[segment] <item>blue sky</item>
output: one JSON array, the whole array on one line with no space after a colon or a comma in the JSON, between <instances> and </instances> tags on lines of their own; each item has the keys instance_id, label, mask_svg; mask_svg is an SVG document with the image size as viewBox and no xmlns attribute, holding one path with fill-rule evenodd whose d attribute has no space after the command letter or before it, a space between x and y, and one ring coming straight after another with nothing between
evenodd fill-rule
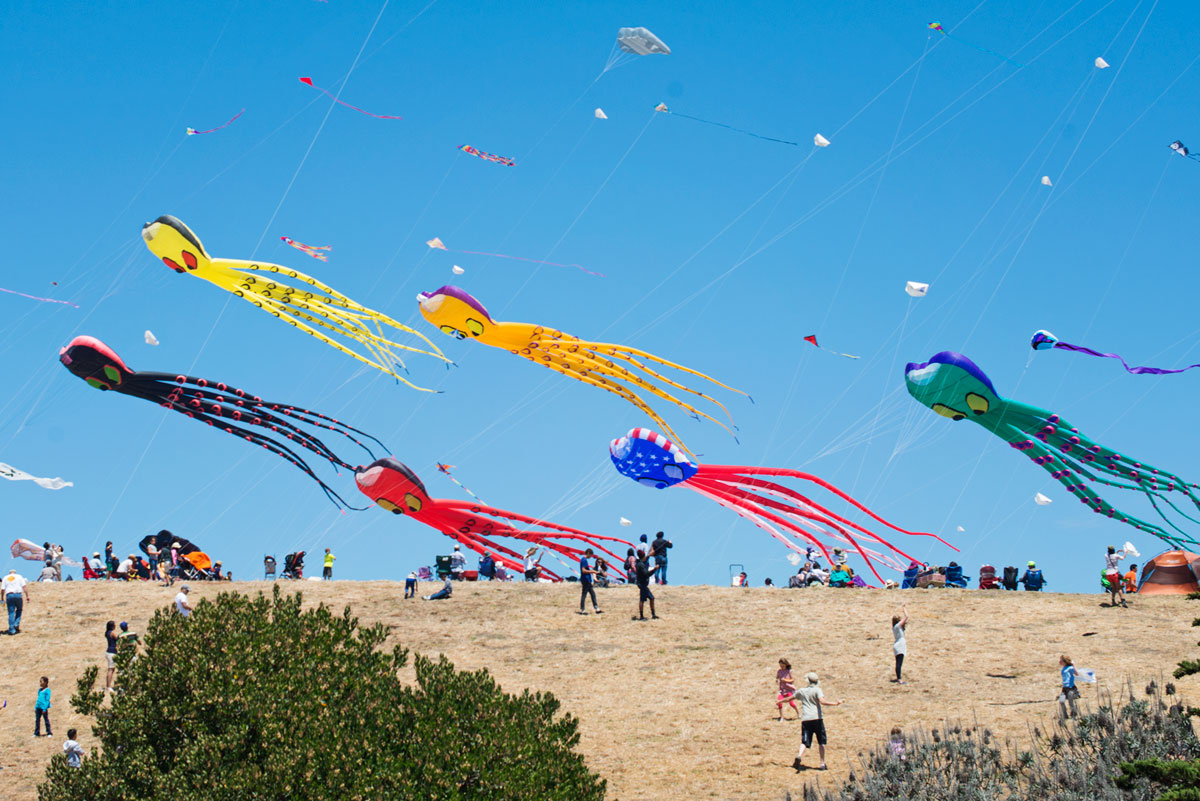
<instances>
[{"instance_id":1,"label":"blue sky","mask_svg":"<svg viewBox=\"0 0 1200 801\"><path fill-rule=\"evenodd\" d=\"M691 491L645 489L616 474L607 461L607 441L647 421L632 407L499 351L441 336L416 315L415 293L455 282L476 295L498 319L543 323L589 338L626 343L712 374L755 397L727 396L741 439L661 408L703 462L802 468L838 485L902 527L936 532L962 547L961 555L927 541L897 543L934 562L1017 564L1036 558L1057 590L1095 591L1103 546L1132 540L1147 558L1159 541L1086 512L1043 473L980 428L938 418L904 393L902 366L949 348L974 358L1006 396L1056 410L1102 443L1196 481L1200 473L1190 421L1200 374L1129 376L1113 362L1051 351L1030 360L1028 337L1036 329L1159 367L1198 362L1194 234L1200 166L1167 150L1176 137L1199 145L1194 4L1128 1L965 5L848 3L415 3L222 2L21 3L6 16L5 232L0 287L77 302L79 310L0 295L8 393L0 403L0 461L76 482L60 493L17 482L0 487L11 535L63 542L74 557L113 540L121 553L162 527L194 540L243 578L260 575L262 554L333 547L340 578L398 578L449 547L441 535L378 510L340 514L307 478L269 454L135 399L91 390L56 363L57 350L78 333L101 337L137 369L195 373L336 416L379 437L441 497L461 497L433 463L455 463L457 476L491 504L609 535L669 532L674 582L727 583L730 564L744 564L755 584L791 573L782 548L753 526ZM199 280L171 273L141 245L141 224L167 212L186 221L215 256L267 259L313 273L345 293L427 332L459 366L413 357L412 378L445 394L418 394L358 365ZM672 47L672 55L640 58L601 75L619 26L648 26ZM453 247L580 264L606 275L428 250L433 235ZM651 110L662 101L673 110L802 144L783 146ZM403 121L370 119L298 83L302 75L335 92L354 64L342 100ZM325 265L279 243L280 235L334 248ZM463 143L517 159L515 169L476 160L455 150ZM1154 515L1141 499L1109 489L1104 497L1141 515ZM186 138L185 127L213 128L245 107L245 115L220 133ZM803 344L815 332L826 347L863 356L853 362ZM907 279L931 283L928 297L914 301L902 292ZM354 497L351 476L324 475ZM823 150L809 144L818 131L834 141ZM929 33L936 18L954 37Z\"/></svg>"}]
</instances>

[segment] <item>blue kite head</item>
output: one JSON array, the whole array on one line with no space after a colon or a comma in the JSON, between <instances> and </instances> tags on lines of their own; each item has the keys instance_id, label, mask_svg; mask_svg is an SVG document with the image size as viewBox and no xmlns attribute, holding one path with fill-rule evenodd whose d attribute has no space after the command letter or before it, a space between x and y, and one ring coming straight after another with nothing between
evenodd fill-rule
<instances>
[{"instance_id":1,"label":"blue kite head","mask_svg":"<svg viewBox=\"0 0 1200 801\"><path fill-rule=\"evenodd\" d=\"M1032 337L1030 343L1032 349L1037 350L1045 350L1053 348L1059 341L1051 332L1043 329L1035 332Z\"/></svg>"},{"instance_id":2,"label":"blue kite head","mask_svg":"<svg viewBox=\"0 0 1200 801\"><path fill-rule=\"evenodd\" d=\"M612 441L609 446L610 456L618 472L629 477L643 485L661 489L687 481L697 472L698 467L690 462L685 452L660 434L643 428L635 428L622 437Z\"/></svg>"},{"instance_id":3,"label":"blue kite head","mask_svg":"<svg viewBox=\"0 0 1200 801\"><path fill-rule=\"evenodd\" d=\"M905 370L906 388L914 398L937 413L954 420L986 418L991 412L993 418L1000 413L1002 403L989 377L972 360L958 353L945 351L935 355L926 363L909 363Z\"/></svg>"}]
</instances>

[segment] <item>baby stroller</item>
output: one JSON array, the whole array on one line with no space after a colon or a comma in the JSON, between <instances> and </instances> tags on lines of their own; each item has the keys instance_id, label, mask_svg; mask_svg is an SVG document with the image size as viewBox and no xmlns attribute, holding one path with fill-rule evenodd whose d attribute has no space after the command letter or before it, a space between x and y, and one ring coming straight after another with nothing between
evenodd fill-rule
<instances>
[{"instance_id":1,"label":"baby stroller","mask_svg":"<svg viewBox=\"0 0 1200 801\"><path fill-rule=\"evenodd\" d=\"M298 580L303 578L303 560L306 552L302 551L296 553L286 554L285 561L282 577L286 579L294 579Z\"/></svg>"},{"instance_id":2,"label":"baby stroller","mask_svg":"<svg viewBox=\"0 0 1200 801\"><path fill-rule=\"evenodd\" d=\"M1018 589L1018 578L1019 572L1017 567L1013 566L1005 566L1003 576L1002 585L1005 590L1014 591Z\"/></svg>"},{"instance_id":3,"label":"baby stroller","mask_svg":"<svg viewBox=\"0 0 1200 801\"><path fill-rule=\"evenodd\" d=\"M979 589L983 590L992 589L1001 589L1000 582L996 575L996 570L994 566L988 565L984 565L980 567L979 582Z\"/></svg>"},{"instance_id":4,"label":"baby stroller","mask_svg":"<svg viewBox=\"0 0 1200 801\"><path fill-rule=\"evenodd\" d=\"M276 561L273 555L266 555L264 558L264 578L272 580L276 579Z\"/></svg>"},{"instance_id":5,"label":"baby stroller","mask_svg":"<svg viewBox=\"0 0 1200 801\"><path fill-rule=\"evenodd\" d=\"M208 555L199 551L194 551L180 556L179 565L182 578L186 580L199 581L211 580L212 576L211 572L212 562Z\"/></svg>"}]
</instances>

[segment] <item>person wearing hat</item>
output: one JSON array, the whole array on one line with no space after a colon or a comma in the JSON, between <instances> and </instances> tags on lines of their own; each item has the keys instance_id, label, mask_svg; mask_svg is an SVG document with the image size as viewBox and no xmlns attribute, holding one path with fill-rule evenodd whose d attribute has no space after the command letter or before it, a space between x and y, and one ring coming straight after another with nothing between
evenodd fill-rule
<instances>
[{"instance_id":1,"label":"person wearing hat","mask_svg":"<svg viewBox=\"0 0 1200 801\"><path fill-rule=\"evenodd\" d=\"M542 554L536 546L531 546L526 552L524 562L524 577L526 582L536 582L541 569L539 564Z\"/></svg>"},{"instance_id":2,"label":"person wearing hat","mask_svg":"<svg viewBox=\"0 0 1200 801\"><path fill-rule=\"evenodd\" d=\"M464 572L466 568L466 559L459 545L455 543L450 559L450 575L455 580L462 580Z\"/></svg>"},{"instance_id":3,"label":"person wearing hat","mask_svg":"<svg viewBox=\"0 0 1200 801\"><path fill-rule=\"evenodd\" d=\"M174 599L175 608L177 612L185 618L190 617L193 607L189 602L190 587L185 583Z\"/></svg>"},{"instance_id":4,"label":"person wearing hat","mask_svg":"<svg viewBox=\"0 0 1200 801\"><path fill-rule=\"evenodd\" d=\"M410 571L405 580L405 590L404 599L412 598L416 596L418 578L416 571Z\"/></svg>"},{"instance_id":5,"label":"person wearing hat","mask_svg":"<svg viewBox=\"0 0 1200 801\"><path fill-rule=\"evenodd\" d=\"M1037 569L1035 561L1031 560L1027 563L1027 569L1023 576L1018 581L1025 585L1025 591L1041 591L1042 587L1049 582L1044 577L1041 570Z\"/></svg>"},{"instance_id":6,"label":"person wearing hat","mask_svg":"<svg viewBox=\"0 0 1200 801\"><path fill-rule=\"evenodd\" d=\"M0 595L7 609L8 615L8 635L14 635L20 632L20 627L24 603L30 600L28 590L28 583L24 577L19 575L15 569L10 569L8 574L0 583Z\"/></svg>"},{"instance_id":7,"label":"person wearing hat","mask_svg":"<svg viewBox=\"0 0 1200 801\"><path fill-rule=\"evenodd\" d=\"M170 569L170 583L173 584L175 579L179 577L181 569L180 565L181 547L180 542L176 541L171 544L170 551L171 566Z\"/></svg>"},{"instance_id":8,"label":"person wearing hat","mask_svg":"<svg viewBox=\"0 0 1200 801\"><path fill-rule=\"evenodd\" d=\"M1124 588L1120 576L1119 562L1127 557L1127 552L1124 548L1118 551L1114 546L1108 545L1105 560L1105 577L1110 584L1111 606L1115 607L1119 601L1120 606L1127 608L1127 604L1124 595Z\"/></svg>"},{"instance_id":9,"label":"person wearing hat","mask_svg":"<svg viewBox=\"0 0 1200 801\"><path fill-rule=\"evenodd\" d=\"M133 570L133 561L135 557L133 554L129 554L126 558L119 563L116 572L116 578L122 580L129 580L130 574Z\"/></svg>"},{"instance_id":10,"label":"person wearing hat","mask_svg":"<svg viewBox=\"0 0 1200 801\"><path fill-rule=\"evenodd\" d=\"M802 739L798 754L793 763L793 767L798 771L803 770L802 759L806 749L811 748L814 736L818 744L820 760L819 770L826 770L826 747L827 737L823 719L823 705L837 706L844 702L824 698L816 672L808 672L805 677L808 686L795 692L795 696L801 703Z\"/></svg>"}]
</instances>

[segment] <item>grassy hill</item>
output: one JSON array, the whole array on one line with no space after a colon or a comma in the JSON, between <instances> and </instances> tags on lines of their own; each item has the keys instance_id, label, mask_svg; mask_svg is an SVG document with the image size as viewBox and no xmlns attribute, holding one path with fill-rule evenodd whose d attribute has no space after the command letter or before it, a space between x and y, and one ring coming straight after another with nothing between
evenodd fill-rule
<instances>
[{"instance_id":1,"label":"grassy hill","mask_svg":"<svg viewBox=\"0 0 1200 801\"><path fill-rule=\"evenodd\" d=\"M976 719L1000 735L1026 738L1029 724L1044 720L1056 710L1059 654L1098 671L1099 685L1084 687L1084 698L1169 674L1179 659L1196 654L1195 610L1180 598L1132 598L1128 610L1100 605L1107 596L931 590L923 591L670 587L658 591L660 621L632 623L637 591L627 588L598 591L605 615L578 616L578 586L463 584L447 602L402 601L402 584L390 582L305 582L288 583L287 589L302 590L307 602L350 607L364 623L383 622L393 628L393 639L424 653L445 653L459 668L487 668L511 692L527 687L553 692L582 722L582 750L589 765L607 779L613 799L778 798L816 780L827 786L846 775L859 751L873 747L893 727ZM155 609L169 605L176 590L133 583L73 582L59 585L33 584L21 635L1 638L0 698L9 702L0 715L0 780L10 801L34 800L49 755L60 750L67 728L77 725L85 750L95 744L85 723L68 707L77 677L88 664L104 665L104 622L113 618L140 632ZM779 657L788 657L798 678L813 669L829 697L847 702L825 713L830 738L829 771L796 773L790 768L801 735L798 722L774 722L774 674ZM890 617L905 600L911 613L905 687L892 684ZM40 675L51 677L54 738L32 738L34 700ZM194 601L223 590L269 591L269 584L241 582L231 585L192 584ZM1195 677L1178 683L1194 704L1200 699Z\"/></svg>"}]
</instances>

